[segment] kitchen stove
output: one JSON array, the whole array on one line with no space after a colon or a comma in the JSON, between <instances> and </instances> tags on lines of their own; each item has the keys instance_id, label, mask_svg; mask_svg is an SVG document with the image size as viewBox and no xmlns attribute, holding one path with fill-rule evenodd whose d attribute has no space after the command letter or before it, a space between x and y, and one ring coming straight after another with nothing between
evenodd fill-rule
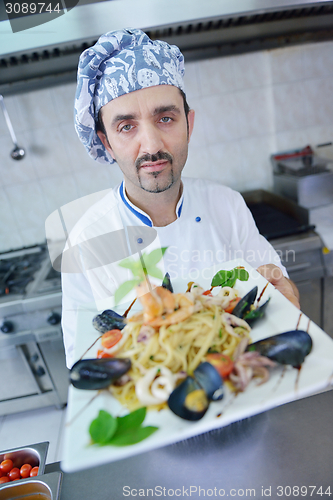
<instances>
[{"instance_id":1,"label":"kitchen stove","mask_svg":"<svg viewBox=\"0 0 333 500\"><path fill-rule=\"evenodd\" d=\"M66 366L61 327L61 275L52 268L46 244L0 254L0 376L7 382L0 387L0 415L53 405L62 407L67 403L68 373Z\"/></svg>"}]
</instances>

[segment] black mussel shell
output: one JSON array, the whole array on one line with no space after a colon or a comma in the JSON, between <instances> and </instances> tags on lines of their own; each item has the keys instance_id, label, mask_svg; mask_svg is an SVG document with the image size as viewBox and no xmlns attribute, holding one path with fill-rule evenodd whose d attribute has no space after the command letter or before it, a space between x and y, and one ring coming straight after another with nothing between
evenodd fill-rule
<instances>
[{"instance_id":1,"label":"black mussel shell","mask_svg":"<svg viewBox=\"0 0 333 500\"><path fill-rule=\"evenodd\" d=\"M286 365L290 365L296 368L300 367L304 361L305 357L309 354L312 348L312 340L309 334L302 330L293 330L270 337L256 342L249 345L247 349L249 351L254 350L276 362Z\"/></svg>"},{"instance_id":2,"label":"black mussel shell","mask_svg":"<svg viewBox=\"0 0 333 500\"><path fill-rule=\"evenodd\" d=\"M251 310L243 316L243 319L251 326L259 319L263 317L265 313L267 307L270 300L270 298L268 298L268 300L263 304L261 306Z\"/></svg>"},{"instance_id":3,"label":"black mussel shell","mask_svg":"<svg viewBox=\"0 0 333 500\"><path fill-rule=\"evenodd\" d=\"M194 378L188 376L181 384L176 387L169 397L168 402L169 408L178 416L186 420L195 421L201 419L206 412L209 406L209 402L206 393Z\"/></svg>"},{"instance_id":4,"label":"black mussel shell","mask_svg":"<svg viewBox=\"0 0 333 500\"><path fill-rule=\"evenodd\" d=\"M117 329L122 330L126 325L126 321L124 317L118 314L112 310L105 310L100 314L96 315L93 319L92 324L96 330L103 334L108 331L113 329Z\"/></svg>"},{"instance_id":5,"label":"black mussel shell","mask_svg":"<svg viewBox=\"0 0 333 500\"><path fill-rule=\"evenodd\" d=\"M199 384L205 391L209 400L213 401L222 400L224 393L224 388L223 381L219 373L211 363L207 362L202 362L196 369L193 374L195 379Z\"/></svg>"},{"instance_id":6,"label":"black mussel shell","mask_svg":"<svg viewBox=\"0 0 333 500\"><path fill-rule=\"evenodd\" d=\"M238 303L232 311L232 314L237 317L242 318L248 313L256 298L258 291L258 287L256 286L246 294Z\"/></svg>"},{"instance_id":7,"label":"black mussel shell","mask_svg":"<svg viewBox=\"0 0 333 500\"><path fill-rule=\"evenodd\" d=\"M70 371L70 381L73 386L79 389L88 390L98 390L106 388L123 375L130 369L131 365L130 359L124 358L125 359L111 358L103 358L99 359L84 359L80 360L74 364Z\"/></svg>"},{"instance_id":8,"label":"black mussel shell","mask_svg":"<svg viewBox=\"0 0 333 500\"><path fill-rule=\"evenodd\" d=\"M163 287L167 289L171 292L173 293L174 292L173 287L171 283L170 277L169 273L166 273L163 280L162 284L162 288Z\"/></svg>"}]
</instances>

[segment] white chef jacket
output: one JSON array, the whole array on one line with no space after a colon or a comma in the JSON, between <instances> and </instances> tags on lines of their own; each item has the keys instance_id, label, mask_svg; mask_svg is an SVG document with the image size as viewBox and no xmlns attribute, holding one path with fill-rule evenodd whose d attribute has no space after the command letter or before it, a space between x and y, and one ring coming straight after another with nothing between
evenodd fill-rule
<instances>
[{"instance_id":1,"label":"white chef jacket","mask_svg":"<svg viewBox=\"0 0 333 500\"><path fill-rule=\"evenodd\" d=\"M259 233L252 216L241 195L237 192L216 182L200 179L183 178L183 191L176 208L177 219L165 227L154 227L150 217L130 202L125 191L124 183L108 192L83 215L70 233L69 239L72 246L78 245L104 234L131 226L143 227L153 227L157 233L157 237L144 251L148 253L155 248L167 247L161 266L163 273L169 272L172 281L179 278L200 282L200 276L207 278L205 271L215 266L216 271L222 268L221 263L241 257L254 268L269 263L277 265L287 274L276 252L267 240ZM73 365L73 354L78 310L95 303L97 312L112 307L115 290L125 281L133 278L129 270L119 266L119 260L112 263L112 245L106 245L107 248L99 249L99 260L102 265L76 273L62 273L63 304L62 323L68 367ZM137 253L134 258L139 258Z\"/></svg>"}]
</instances>

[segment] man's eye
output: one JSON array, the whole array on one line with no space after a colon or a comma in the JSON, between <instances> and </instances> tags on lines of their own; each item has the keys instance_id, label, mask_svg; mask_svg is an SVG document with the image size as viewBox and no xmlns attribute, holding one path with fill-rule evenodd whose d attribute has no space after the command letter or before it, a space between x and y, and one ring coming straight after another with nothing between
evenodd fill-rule
<instances>
[{"instance_id":1,"label":"man's eye","mask_svg":"<svg viewBox=\"0 0 333 500\"><path fill-rule=\"evenodd\" d=\"M167 123L173 120L169 117L167 116L163 117L162 116L161 120L163 123Z\"/></svg>"},{"instance_id":2,"label":"man's eye","mask_svg":"<svg viewBox=\"0 0 333 500\"><path fill-rule=\"evenodd\" d=\"M131 130L132 126L131 124L128 124L124 125L121 129L121 131L125 131L126 132Z\"/></svg>"}]
</instances>

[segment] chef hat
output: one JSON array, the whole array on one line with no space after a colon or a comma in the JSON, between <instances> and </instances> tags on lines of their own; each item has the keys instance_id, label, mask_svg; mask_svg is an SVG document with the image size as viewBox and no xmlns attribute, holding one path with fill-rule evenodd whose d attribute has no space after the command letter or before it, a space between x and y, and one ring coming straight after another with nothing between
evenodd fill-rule
<instances>
[{"instance_id":1,"label":"chef hat","mask_svg":"<svg viewBox=\"0 0 333 500\"><path fill-rule=\"evenodd\" d=\"M124 94L147 87L159 85L173 85L184 91L183 79L184 71L184 58L178 47L162 41L152 41L145 33L138 29L125 29L108 33L100 37L93 47L87 49L81 54L78 67L77 88L75 99L75 127L79 137L91 157L102 163L113 163L114 161L104 147L96 132L99 109L110 101Z\"/></svg>"}]
</instances>

